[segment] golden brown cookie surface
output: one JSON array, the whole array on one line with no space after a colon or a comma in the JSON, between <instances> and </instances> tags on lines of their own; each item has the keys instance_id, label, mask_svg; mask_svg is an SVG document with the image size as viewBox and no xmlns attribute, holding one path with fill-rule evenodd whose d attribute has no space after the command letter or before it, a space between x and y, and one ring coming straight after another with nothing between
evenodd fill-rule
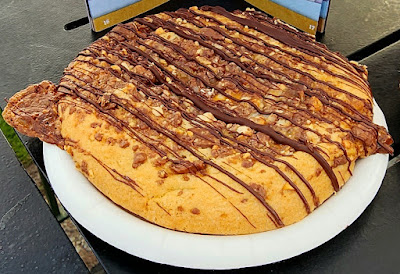
<instances>
[{"instance_id":1,"label":"golden brown cookie surface","mask_svg":"<svg viewBox=\"0 0 400 274\"><path fill-rule=\"evenodd\" d=\"M366 68L349 62L343 57L330 51L307 35L300 33L285 25L252 11L230 13L219 7L193 8L187 10L161 13L118 26L79 54L67 68L59 84L55 85L46 82L29 88L11 100L3 115L12 125L24 132L60 146L71 154L79 170L104 194L117 204L153 223L176 230L212 234L245 234L271 230L299 221L327 199L347 181L357 159L378 152L391 152L391 139L385 129L372 123L372 95L368 85ZM37 106L37 110L23 109L17 101L32 102L31 94L36 92L37 96L50 104ZM29 123L34 124L43 120L56 121L50 126L27 130ZM21 119L31 112L34 120Z\"/></svg>"}]
</instances>

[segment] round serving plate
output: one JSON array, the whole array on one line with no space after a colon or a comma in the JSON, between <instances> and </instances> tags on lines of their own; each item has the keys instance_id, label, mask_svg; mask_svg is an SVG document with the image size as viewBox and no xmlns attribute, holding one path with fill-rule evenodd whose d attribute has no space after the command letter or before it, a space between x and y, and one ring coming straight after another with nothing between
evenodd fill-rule
<instances>
[{"instance_id":1,"label":"round serving plate","mask_svg":"<svg viewBox=\"0 0 400 274\"><path fill-rule=\"evenodd\" d=\"M357 161L353 175L341 190L304 219L297 223L277 230L249 235L229 236L216 236L192 234L174 231L154 225L133 216L112 202L100 192L77 170L71 157L64 151L53 145L45 143L43 147L44 159L47 173L54 191L63 205L73 217L77 221L94 235L113 246L133 255L155 262L176 266L200 269L233 269L267 264L290 258L308 251L324 243L337 235L357 219L374 198L382 182L386 171L388 160L388 155L377 154ZM374 122L386 127L385 118L380 108L374 103Z\"/></svg>"}]
</instances>

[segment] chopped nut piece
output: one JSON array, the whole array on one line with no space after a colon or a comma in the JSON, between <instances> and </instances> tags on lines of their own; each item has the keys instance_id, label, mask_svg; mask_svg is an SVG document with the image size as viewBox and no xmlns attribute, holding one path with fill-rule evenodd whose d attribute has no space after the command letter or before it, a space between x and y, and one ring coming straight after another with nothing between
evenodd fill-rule
<instances>
[{"instance_id":1,"label":"chopped nut piece","mask_svg":"<svg viewBox=\"0 0 400 274\"><path fill-rule=\"evenodd\" d=\"M348 160L347 160L345 155L341 155L343 156L337 157L335 158L334 161L333 167L335 167L349 163L348 162Z\"/></svg>"},{"instance_id":2,"label":"chopped nut piece","mask_svg":"<svg viewBox=\"0 0 400 274\"><path fill-rule=\"evenodd\" d=\"M117 65L113 65L110 67L114 70L117 70L115 71L121 72L121 68Z\"/></svg>"},{"instance_id":3,"label":"chopped nut piece","mask_svg":"<svg viewBox=\"0 0 400 274\"><path fill-rule=\"evenodd\" d=\"M171 124L172 126L177 127L181 125L182 123L182 117L180 113L176 112L177 113L174 113L172 117Z\"/></svg>"},{"instance_id":4,"label":"chopped nut piece","mask_svg":"<svg viewBox=\"0 0 400 274\"><path fill-rule=\"evenodd\" d=\"M193 140L193 144L201 148L210 148L214 145L219 144L219 139L217 138L213 135L207 129L203 128L190 128L188 132L193 132L194 134L195 139Z\"/></svg>"},{"instance_id":5,"label":"chopped nut piece","mask_svg":"<svg viewBox=\"0 0 400 274\"><path fill-rule=\"evenodd\" d=\"M201 28L200 30L203 35L214 40L224 40L224 37L220 34L214 30L210 28Z\"/></svg>"},{"instance_id":6,"label":"chopped nut piece","mask_svg":"<svg viewBox=\"0 0 400 274\"><path fill-rule=\"evenodd\" d=\"M201 160L197 160L193 162L194 165L197 170L202 170L206 168L206 164L202 161Z\"/></svg>"},{"instance_id":7,"label":"chopped nut piece","mask_svg":"<svg viewBox=\"0 0 400 274\"><path fill-rule=\"evenodd\" d=\"M88 172L88 167L87 162L83 160L81 163L80 167L83 172L87 175L89 175Z\"/></svg>"},{"instance_id":8,"label":"chopped nut piece","mask_svg":"<svg viewBox=\"0 0 400 274\"><path fill-rule=\"evenodd\" d=\"M99 133L96 133L94 136L94 138L98 141L102 141L103 137L103 134Z\"/></svg>"},{"instance_id":9,"label":"chopped nut piece","mask_svg":"<svg viewBox=\"0 0 400 274\"><path fill-rule=\"evenodd\" d=\"M266 196L266 191L263 186L255 183L251 183L250 186L252 188L263 198L267 197Z\"/></svg>"},{"instance_id":10,"label":"chopped nut piece","mask_svg":"<svg viewBox=\"0 0 400 274\"><path fill-rule=\"evenodd\" d=\"M96 122L92 122L94 123L91 123L91 127L94 128L102 126L101 125L101 123Z\"/></svg>"},{"instance_id":11,"label":"chopped nut piece","mask_svg":"<svg viewBox=\"0 0 400 274\"><path fill-rule=\"evenodd\" d=\"M64 146L64 150L67 151L72 157L74 154L71 146Z\"/></svg>"},{"instance_id":12,"label":"chopped nut piece","mask_svg":"<svg viewBox=\"0 0 400 274\"><path fill-rule=\"evenodd\" d=\"M71 106L69 109L69 113L71 116L74 112L75 113L76 110L75 106Z\"/></svg>"},{"instance_id":13,"label":"chopped nut piece","mask_svg":"<svg viewBox=\"0 0 400 274\"><path fill-rule=\"evenodd\" d=\"M157 167L162 166L163 166L168 162L168 158L164 157L162 158L158 158L154 160L153 165Z\"/></svg>"},{"instance_id":14,"label":"chopped nut piece","mask_svg":"<svg viewBox=\"0 0 400 274\"><path fill-rule=\"evenodd\" d=\"M238 132L236 133L242 134L247 136L251 136L253 134L253 130L250 128L246 126L239 126L236 131Z\"/></svg>"},{"instance_id":15,"label":"chopped nut piece","mask_svg":"<svg viewBox=\"0 0 400 274\"><path fill-rule=\"evenodd\" d=\"M323 104L322 103L317 97L313 96L310 99L310 103L315 111L321 111L323 107Z\"/></svg>"},{"instance_id":16,"label":"chopped nut piece","mask_svg":"<svg viewBox=\"0 0 400 274\"><path fill-rule=\"evenodd\" d=\"M172 164L170 168L171 168L171 170L178 174L182 174L187 173L189 172L189 168L181 164Z\"/></svg>"},{"instance_id":17,"label":"chopped nut piece","mask_svg":"<svg viewBox=\"0 0 400 274\"><path fill-rule=\"evenodd\" d=\"M128 141L125 139L121 139L119 143L119 145L121 148L125 148L129 146L130 145Z\"/></svg>"},{"instance_id":18,"label":"chopped nut piece","mask_svg":"<svg viewBox=\"0 0 400 274\"><path fill-rule=\"evenodd\" d=\"M192 208L191 211L192 214L199 215L200 214L200 210L197 208Z\"/></svg>"},{"instance_id":19,"label":"chopped nut piece","mask_svg":"<svg viewBox=\"0 0 400 274\"><path fill-rule=\"evenodd\" d=\"M209 112L206 112L206 113L199 115L198 114L198 118L206 122L212 122L217 121L213 114Z\"/></svg>"},{"instance_id":20,"label":"chopped nut piece","mask_svg":"<svg viewBox=\"0 0 400 274\"><path fill-rule=\"evenodd\" d=\"M165 170L162 170L158 171L158 177L163 178L167 178L168 176L167 172Z\"/></svg>"},{"instance_id":21,"label":"chopped nut piece","mask_svg":"<svg viewBox=\"0 0 400 274\"><path fill-rule=\"evenodd\" d=\"M136 168L144 163L147 159L147 155L145 153L139 152L140 153L135 153L132 166L134 168Z\"/></svg>"},{"instance_id":22,"label":"chopped nut piece","mask_svg":"<svg viewBox=\"0 0 400 274\"><path fill-rule=\"evenodd\" d=\"M165 33L164 29L160 27L155 30L155 34L160 35L164 33Z\"/></svg>"},{"instance_id":23,"label":"chopped nut piece","mask_svg":"<svg viewBox=\"0 0 400 274\"><path fill-rule=\"evenodd\" d=\"M214 158L221 158L226 157L233 154L234 152L234 151L231 147L222 146L215 145L212 147L211 154Z\"/></svg>"},{"instance_id":24,"label":"chopped nut piece","mask_svg":"<svg viewBox=\"0 0 400 274\"><path fill-rule=\"evenodd\" d=\"M133 144L132 149L135 153L138 149L140 147L137 145L134 145Z\"/></svg>"},{"instance_id":25,"label":"chopped nut piece","mask_svg":"<svg viewBox=\"0 0 400 274\"><path fill-rule=\"evenodd\" d=\"M153 115L156 115L154 116L159 117L163 115L164 113L163 109L161 108L163 107L152 107L152 111Z\"/></svg>"},{"instance_id":26,"label":"chopped nut piece","mask_svg":"<svg viewBox=\"0 0 400 274\"><path fill-rule=\"evenodd\" d=\"M253 160L249 159L245 159L242 163L241 166L245 168L249 168L253 166L254 164Z\"/></svg>"},{"instance_id":27,"label":"chopped nut piece","mask_svg":"<svg viewBox=\"0 0 400 274\"><path fill-rule=\"evenodd\" d=\"M106 141L107 144L114 145L115 144L117 140L111 137L108 137Z\"/></svg>"},{"instance_id":28,"label":"chopped nut piece","mask_svg":"<svg viewBox=\"0 0 400 274\"><path fill-rule=\"evenodd\" d=\"M211 148L215 143L206 139L200 138L195 138L193 142L195 146L202 148Z\"/></svg>"}]
</instances>

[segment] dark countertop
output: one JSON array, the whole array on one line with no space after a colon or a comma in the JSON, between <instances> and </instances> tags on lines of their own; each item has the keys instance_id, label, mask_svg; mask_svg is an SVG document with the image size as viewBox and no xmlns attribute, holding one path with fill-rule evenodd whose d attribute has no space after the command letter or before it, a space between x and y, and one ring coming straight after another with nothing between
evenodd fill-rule
<instances>
[{"instance_id":1,"label":"dark countertop","mask_svg":"<svg viewBox=\"0 0 400 274\"><path fill-rule=\"evenodd\" d=\"M28 85L46 79L56 82L60 79L63 70L78 52L104 33L97 34L90 31L88 24L69 31L63 29L65 24L87 16L82 0L66 0L62 1L38 0L34 1L7 1L0 8L2 26L0 44L0 58L4 68L0 77L0 98L8 97ZM83 271L82 263L28 176L17 162L14 155L0 135L0 171L6 175L0 176L0 216L5 216L6 226L2 230L3 218L0 222L0 273L17 272L22 264L33 272L45 273L55 271L68 273ZM400 42L387 46L400 37L400 3L395 0L366 0L362 1L343 0L332 2L326 33L321 39L330 49L360 60L369 67L371 87L378 103L385 114L391 133L395 140L395 156L400 153L400 129L399 124L400 114L397 105L400 100L399 82ZM295 272L328 273L332 272L397 273L400 268L400 261L396 260L400 249L400 238L396 230L400 225L400 199L399 190L400 162L389 168L378 195L357 221L336 237L316 249L286 261L261 267L232 271L234 273ZM187 273L186 269L171 267L146 261L120 251L103 242L81 227L83 233L106 270L111 273L140 273L144 272L175 273ZM219 4L230 10L251 6L243 1L199 1L172 1L157 8L151 13L163 10L173 10L194 5ZM42 167L42 143L35 138L22 137L34 159ZM6 103L0 99L0 108ZM191 273L204 272L195 270Z\"/></svg>"},{"instance_id":2,"label":"dark countertop","mask_svg":"<svg viewBox=\"0 0 400 274\"><path fill-rule=\"evenodd\" d=\"M87 269L57 221L52 214L43 198L30 178L20 165L13 151L0 133L0 165L2 173L0 187L0 273L17 273L25 271L31 273L86 273Z\"/></svg>"},{"instance_id":3,"label":"dark countertop","mask_svg":"<svg viewBox=\"0 0 400 274\"><path fill-rule=\"evenodd\" d=\"M330 49L341 52L344 56L350 56L373 43L382 39L392 34L400 29L400 1L370 0L359 1L349 0L344 0L338 1L332 0L331 6L328 17L328 21L326 31L326 35L322 38L322 42L326 44ZM400 35L396 33L397 40Z\"/></svg>"}]
</instances>

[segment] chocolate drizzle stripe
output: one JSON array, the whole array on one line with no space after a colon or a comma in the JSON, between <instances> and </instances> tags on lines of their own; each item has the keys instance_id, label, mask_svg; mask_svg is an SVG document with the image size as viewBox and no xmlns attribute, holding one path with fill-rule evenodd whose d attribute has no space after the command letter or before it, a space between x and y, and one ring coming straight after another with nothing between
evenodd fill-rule
<instances>
[{"instance_id":1,"label":"chocolate drizzle stripe","mask_svg":"<svg viewBox=\"0 0 400 274\"><path fill-rule=\"evenodd\" d=\"M238 173L239 173L244 176L251 180L252 178L248 175L247 174L242 172L238 169L231 165L225 161L222 161L223 164L230 168L234 170Z\"/></svg>"},{"instance_id":2,"label":"chocolate drizzle stripe","mask_svg":"<svg viewBox=\"0 0 400 274\"><path fill-rule=\"evenodd\" d=\"M243 194L243 193L233 188L222 181L216 178L215 177L208 174L205 175L208 177L209 177L214 180L218 182L226 187L239 194Z\"/></svg>"},{"instance_id":3,"label":"chocolate drizzle stripe","mask_svg":"<svg viewBox=\"0 0 400 274\"><path fill-rule=\"evenodd\" d=\"M157 202L156 201L156 205L164 211L167 215L171 216L171 214L163 207Z\"/></svg>"},{"instance_id":4,"label":"chocolate drizzle stripe","mask_svg":"<svg viewBox=\"0 0 400 274\"><path fill-rule=\"evenodd\" d=\"M253 228L256 228L256 226L252 224L246 215L240 210L231 202L229 201L230 204L242 215ZM270 220L272 221L271 217L268 215L267 215Z\"/></svg>"},{"instance_id":5,"label":"chocolate drizzle stripe","mask_svg":"<svg viewBox=\"0 0 400 274\"><path fill-rule=\"evenodd\" d=\"M228 203L238 211L240 215L244 217L247 222L254 228L256 228L250 221L246 215L245 215L231 202L220 192L208 182L199 176L196 177L198 178L206 184L215 191L221 196L225 199L226 199ZM270 219L273 223L275 221L270 218ZM268 217L270 217L269 214ZM208 177L210 177L209 175Z\"/></svg>"}]
</instances>

